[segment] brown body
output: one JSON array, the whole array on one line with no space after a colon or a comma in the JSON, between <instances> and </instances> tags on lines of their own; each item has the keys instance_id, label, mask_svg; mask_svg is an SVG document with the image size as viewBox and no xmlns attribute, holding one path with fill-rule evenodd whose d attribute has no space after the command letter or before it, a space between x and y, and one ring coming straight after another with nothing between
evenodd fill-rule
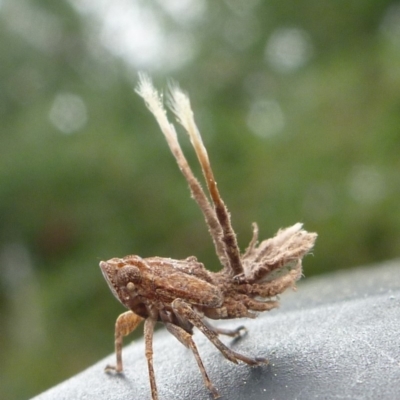
<instances>
[{"instance_id":1,"label":"brown body","mask_svg":"<svg viewBox=\"0 0 400 400\"><path fill-rule=\"evenodd\" d=\"M253 293L248 293L248 283L237 283L222 272L218 273L212 273L205 269L203 264L197 261L196 257L190 257L184 260L177 260L166 258L154 257L142 259L138 256L127 256L121 259L114 258L106 262L101 262L100 266L107 281L116 298L125 306L143 319L153 316L159 321L173 323L192 333L192 329L180 321L174 313L172 303L176 298L189 303L198 314L213 319L226 319L257 316L250 311L261 311L268 310L277 306L277 301L268 300L258 301L253 298L260 295L260 290L253 290ZM277 295L276 291L270 290L269 296Z\"/></svg>"},{"instance_id":2,"label":"brown body","mask_svg":"<svg viewBox=\"0 0 400 400\"><path fill-rule=\"evenodd\" d=\"M157 400L158 394L153 366L152 338L155 322L162 322L179 341L192 350L203 377L204 382L215 398L219 397L218 392L209 379L193 339L193 327L198 328L220 351L226 358L235 363L241 361L253 366L267 362L265 358L259 357L251 358L231 350L220 341L218 334L237 336L245 329L242 325L233 331L212 327L207 319L255 318L258 312L270 310L278 306L278 300L271 299L293 285L302 275L301 259L312 248L317 234L304 231L300 223L280 231L272 238L258 243L258 227L253 223L253 238L244 254L240 254L228 211L218 191L207 153L195 124L188 99L178 88L172 89L172 110L188 133L202 168L211 200L207 197L198 181L194 176L179 145L174 128L168 121L159 96L146 76L142 75L138 91L157 120L180 169L188 183L193 197L198 204L206 220L222 269L215 273L208 271L195 257L179 260L158 257L142 258L135 255L100 262L101 270L114 296L129 310L118 317L115 329L116 366L107 366L106 371L122 372L122 339L136 328L141 321L145 320L144 329L146 356L148 364L152 399Z\"/></svg>"},{"instance_id":3,"label":"brown body","mask_svg":"<svg viewBox=\"0 0 400 400\"><path fill-rule=\"evenodd\" d=\"M177 298L184 300L200 309L215 308L221 307L224 297L218 288L212 284L212 279L208 271L194 257L184 260L175 260L166 258L154 257L143 259L138 256L128 256L121 259L115 258L100 264L102 270L107 280L112 282L110 287L115 289L117 298L124 306L143 318L147 318L151 315L158 314L157 321L168 321L179 325L178 321L174 318L171 303Z\"/></svg>"}]
</instances>

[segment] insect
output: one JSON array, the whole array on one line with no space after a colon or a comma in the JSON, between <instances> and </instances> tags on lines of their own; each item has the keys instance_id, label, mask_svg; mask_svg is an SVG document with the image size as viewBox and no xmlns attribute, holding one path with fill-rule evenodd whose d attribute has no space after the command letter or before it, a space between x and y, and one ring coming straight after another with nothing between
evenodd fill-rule
<instances>
[{"instance_id":1,"label":"insect","mask_svg":"<svg viewBox=\"0 0 400 400\"><path fill-rule=\"evenodd\" d=\"M207 152L195 122L188 97L177 85L170 85L169 106L189 136L202 170L208 191L208 196L194 175L180 146L174 126L169 122L163 104L162 97L155 89L150 78L145 74L139 74L139 82L136 91L144 100L148 108L155 117L163 133L181 171L189 185L191 195L201 209L210 233L221 267L220 271L214 273L209 271L193 256L180 260L158 257L143 258L133 255L100 262L101 271L115 297L129 310L118 317L115 326L115 340L116 366L106 366L106 371L123 372L122 353L123 337L129 334L144 320L144 337L152 399L157 400L158 395L153 364L152 340L154 327L157 322L163 323L169 332L192 351L201 373L205 385L216 399L220 395L210 380L192 336L194 327L200 330L226 358L234 363L243 362L252 366L267 363L264 357L250 357L234 351L225 345L219 338L220 334L237 337L246 329L242 326L232 330L216 328L208 320L229 319L246 317L255 318L258 312L268 311L279 306L275 297L288 288L292 288L302 273L302 259L312 248L317 237L316 233L309 233L302 229L302 224L298 223L288 228L279 230L273 238L258 242L258 227L253 223L253 235L247 250L241 255L237 242L236 235L232 227L228 210L219 193Z\"/></svg>"}]
</instances>

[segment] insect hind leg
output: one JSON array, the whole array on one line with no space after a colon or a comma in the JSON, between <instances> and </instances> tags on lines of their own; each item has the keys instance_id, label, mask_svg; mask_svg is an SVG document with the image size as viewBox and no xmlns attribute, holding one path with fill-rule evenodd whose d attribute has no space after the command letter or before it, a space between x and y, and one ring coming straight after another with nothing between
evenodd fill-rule
<instances>
[{"instance_id":1,"label":"insect hind leg","mask_svg":"<svg viewBox=\"0 0 400 400\"><path fill-rule=\"evenodd\" d=\"M247 333L247 329L246 327L242 325L237 327L238 328L230 329L222 328L213 326L210 322L205 319L201 320L207 327L218 335L223 335L235 338L235 339L239 339L241 337L245 336Z\"/></svg>"},{"instance_id":2,"label":"insect hind leg","mask_svg":"<svg viewBox=\"0 0 400 400\"><path fill-rule=\"evenodd\" d=\"M190 305L181 299L175 299L172 303L172 307L175 313L186 319L200 330L214 345L223 354L225 358L236 364L241 361L249 365L257 365L269 362L264 358L259 357L251 358L236 352L227 347L218 337L218 333L214 330L217 328L211 328L207 326L199 315L192 309Z\"/></svg>"},{"instance_id":3,"label":"insect hind leg","mask_svg":"<svg viewBox=\"0 0 400 400\"><path fill-rule=\"evenodd\" d=\"M192 335L180 327L171 323L165 323L167 330L173 335L184 345L191 350L195 358L203 378L203 380L206 386L213 395L214 399L220 398L220 396L217 390L213 385L206 371L197 348L192 338Z\"/></svg>"}]
</instances>

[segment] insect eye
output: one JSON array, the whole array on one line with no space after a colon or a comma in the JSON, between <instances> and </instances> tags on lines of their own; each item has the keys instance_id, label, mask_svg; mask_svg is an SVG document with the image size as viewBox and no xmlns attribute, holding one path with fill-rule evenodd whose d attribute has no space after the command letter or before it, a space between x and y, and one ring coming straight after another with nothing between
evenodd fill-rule
<instances>
[{"instance_id":1,"label":"insect eye","mask_svg":"<svg viewBox=\"0 0 400 400\"><path fill-rule=\"evenodd\" d=\"M141 275L140 271L137 267L128 265L126 265L118 271L118 281L123 285L128 285L130 282L133 286L136 283L140 283L141 281Z\"/></svg>"}]
</instances>

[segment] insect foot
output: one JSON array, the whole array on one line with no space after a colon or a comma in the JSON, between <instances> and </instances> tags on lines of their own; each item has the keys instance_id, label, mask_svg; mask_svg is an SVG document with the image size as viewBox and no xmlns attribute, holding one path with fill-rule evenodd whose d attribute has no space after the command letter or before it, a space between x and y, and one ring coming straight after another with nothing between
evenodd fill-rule
<instances>
[{"instance_id":1,"label":"insect foot","mask_svg":"<svg viewBox=\"0 0 400 400\"><path fill-rule=\"evenodd\" d=\"M123 337L132 332L144 319L144 339L152 399L157 400L158 394L153 364L153 335L155 323L160 322L184 345L191 350L200 370L204 383L214 398L219 398L219 393L210 380L192 336L194 326L219 350L224 357L234 363L242 362L254 366L268 363L267 359L260 357L250 357L234 351L228 347L219 339L219 335L226 335L236 338L246 333L246 329L242 326L232 330L213 327L208 320L241 318L246 317L255 318L257 313L279 307L278 295L289 288L294 288L296 281L302 276L302 258L313 249L317 234L305 231L300 223L281 230L272 238L258 242L258 226L253 223L253 236L246 251L241 254L228 210L220 195L207 152L195 122L188 97L175 85L170 86L169 105L178 122L188 134L204 176L207 194L194 174L180 146L174 126L169 122L162 98L147 75L140 73L137 91L155 118L182 173L188 184L192 197L199 206L209 230L221 268L217 273L210 272L193 256L180 260L158 257L143 258L133 255L100 262L100 269L112 293L128 311L119 316L115 324L115 342L116 366L106 366L106 372L123 372L122 353Z\"/></svg>"}]
</instances>

